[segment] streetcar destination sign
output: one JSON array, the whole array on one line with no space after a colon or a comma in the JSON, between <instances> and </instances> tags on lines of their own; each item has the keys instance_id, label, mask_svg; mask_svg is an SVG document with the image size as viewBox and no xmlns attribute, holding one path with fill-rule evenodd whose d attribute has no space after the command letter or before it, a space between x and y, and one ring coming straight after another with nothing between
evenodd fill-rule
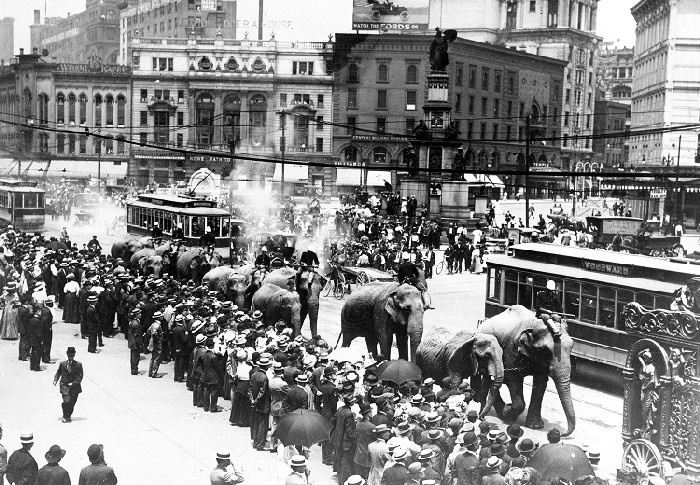
<instances>
[{"instance_id":1,"label":"streetcar destination sign","mask_svg":"<svg viewBox=\"0 0 700 485\"><path fill-rule=\"evenodd\" d=\"M615 275L620 276L628 277L632 275L631 267L627 265L608 263L598 261L584 260L581 263L582 268L586 270Z\"/></svg>"}]
</instances>

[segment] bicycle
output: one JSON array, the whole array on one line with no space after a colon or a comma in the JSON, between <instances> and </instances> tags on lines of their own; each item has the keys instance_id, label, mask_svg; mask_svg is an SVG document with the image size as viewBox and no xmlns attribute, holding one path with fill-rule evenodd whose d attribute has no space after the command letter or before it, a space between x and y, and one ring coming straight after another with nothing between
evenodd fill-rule
<instances>
[{"instance_id":1,"label":"bicycle","mask_svg":"<svg viewBox=\"0 0 700 485\"><path fill-rule=\"evenodd\" d=\"M338 301L344 298L346 282L345 276L340 266L334 263L330 263L332 270L330 275L322 291L324 298L330 295L332 290L334 296Z\"/></svg>"},{"instance_id":2,"label":"bicycle","mask_svg":"<svg viewBox=\"0 0 700 485\"><path fill-rule=\"evenodd\" d=\"M446 268L444 267L449 267L448 263L445 257L443 255L443 260L436 264L435 269L435 274L438 275Z\"/></svg>"}]
</instances>

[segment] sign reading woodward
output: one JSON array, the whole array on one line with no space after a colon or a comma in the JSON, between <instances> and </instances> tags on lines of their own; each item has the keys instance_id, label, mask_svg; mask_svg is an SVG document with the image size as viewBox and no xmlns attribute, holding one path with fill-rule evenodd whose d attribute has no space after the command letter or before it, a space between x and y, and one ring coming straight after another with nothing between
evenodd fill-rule
<instances>
[{"instance_id":1,"label":"sign reading woodward","mask_svg":"<svg viewBox=\"0 0 700 485\"><path fill-rule=\"evenodd\" d=\"M429 6L430 0L354 0L353 7L353 30L396 30L427 31L429 22Z\"/></svg>"},{"instance_id":2,"label":"sign reading woodward","mask_svg":"<svg viewBox=\"0 0 700 485\"><path fill-rule=\"evenodd\" d=\"M585 260L585 259L580 262L583 269L602 273L626 277L631 276L631 270L630 266L610 263L605 263L597 261Z\"/></svg>"}]
</instances>

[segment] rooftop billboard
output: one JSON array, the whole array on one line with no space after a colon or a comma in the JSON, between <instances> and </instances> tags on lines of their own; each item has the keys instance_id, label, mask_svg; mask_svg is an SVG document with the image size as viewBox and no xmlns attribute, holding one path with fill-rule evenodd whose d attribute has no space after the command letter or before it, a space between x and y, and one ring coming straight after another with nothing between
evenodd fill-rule
<instances>
[{"instance_id":1,"label":"rooftop billboard","mask_svg":"<svg viewBox=\"0 0 700 485\"><path fill-rule=\"evenodd\" d=\"M394 30L427 31L429 22L429 6L430 0L353 0L353 30Z\"/></svg>"}]
</instances>

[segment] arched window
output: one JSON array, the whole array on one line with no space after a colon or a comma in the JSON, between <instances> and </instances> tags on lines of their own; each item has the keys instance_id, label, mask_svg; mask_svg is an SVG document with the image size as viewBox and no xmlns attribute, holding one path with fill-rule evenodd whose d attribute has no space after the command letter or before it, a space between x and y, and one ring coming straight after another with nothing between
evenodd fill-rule
<instances>
[{"instance_id":1,"label":"arched window","mask_svg":"<svg viewBox=\"0 0 700 485\"><path fill-rule=\"evenodd\" d=\"M43 93L38 96L38 120L40 125L46 126L48 123L48 103L49 99L47 95Z\"/></svg>"},{"instance_id":2,"label":"arched window","mask_svg":"<svg viewBox=\"0 0 700 485\"><path fill-rule=\"evenodd\" d=\"M237 71L239 67L238 63L234 57L230 57L224 66L226 70L233 71Z\"/></svg>"},{"instance_id":3,"label":"arched window","mask_svg":"<svg viewBox=\"0 0 700 485\"><path fill-rule=\"evenodd\" d=\"M114 113L113 109L114 99L112 95L108 94L105 98L106 123L106 126L113 126L114 122Z\"/></svg>"},{"instance_id":4,"label":"arched window","mask_svg":"<svg viewBox=\"0 0 700 485\"><path fill-rule=\"evenodd\" d=\"M196 99L195 110L196 108L196 120L197 124L196 131L196 138L198 146L202 148L209 148L213 141L214 127L213 129L214 109L214 100L210 93L201 93Z\"/></svg>"},{"instance_id":5,"label":"arched window","mask_svg":"<svg viewBox=\"0 0 700 485\"><path fill-rule=\"evenodd\" d=\"M114 20L115 16L115 14L113 10L109 10L106 15L107 19L112 20Z\"/></svg>"},{"instance_id":6,"label":"arched window","mask_svg":"<svg viewBox=\"0 0 700 485\"><path fill-rule=\"evenodd\" d=\"M304 110L301 112L296 113L292 116L293 124L293 145L296 150L302 151L306 151L308 147L309 125L309 115L308 111Z\"/></svg>"},{"instance_id":7,"label":"arched window","mask_svg":"<svg viewBox=\"0 0 700 485\"><path fill-rule=\"evenodd\" d=\"M406 83L410 84L414 84L418 82L418 69L416 65L412 64L411 64L407 66L406 75Z\"/></svg>"},{"instance_id":8,"label":"arched window","mask_svg":"<svg viewBox=\"0 0 700 485\"><path fill-rule=\"evenodd\" d=\"M497 171L500 169L501 157L499 152L495 151L494 151L491 156L491 163L489 168L493 171Z\"/></svg>"},{"instance_id":9,"label":"arched window","mask_svg":"<svg viewBox=\"0 0 700 485\"><path fill-rule=\"evenodd\" d=\"M355 64L350 64L348 67L348 77L347 82L350 83L355 83L359 82L358 71L358 66Z\"/></svg>"},{"instance_id":10,"label":"arched window","mask_svg":"<svg viewBox=\"0 0 700 485\"><path fill-rule=\"evenodd\" d=\"M372 162L380 164L384 164L388 162L388 153L386 148L382 147L378 147L373 150L372 155Z\"/></svg>"},{"instance_id":11,"label":"arched window","mask_svg":"<svg viewBox=\"0 0 700 485\"><path fill-rule=\"evenodd\" d=\"M125 110L126 98L120 94L117 98L117 126L125 126Z\"/></svg>"},{"instance_id":12,"label":"arched window","mask_svg":"<svg viewBox=\"0 0 700 485\"><path fill-rule=\"evenodd\" d=\"M540 119L540 111L539 107L535 104L533 103L530 111L531 121L534 123L539 123Z\"/></svg>"},{"instance_id":13,"label":"arched window","mask_svg":"<svg viewBox=\"0 0 700 485\"><path fill-rule=\"evenodd\" d=\"M62 93L58 93L56 100L56 107L57 111L56 116L56 120L57 124L65 124L65 95Z\"/></svg>"},{"instance_id":14,"label":"arched window","mask_svg":"<svg viewBox=\"0 0 700 485\"><path fill-rule=\"evenodd\" d=\"M545 154L541 154L538 159L538 162L539 164L548 165L548 163L547 158Z\"/></svg>"},{"instance_id":15,"label":"arched window","mask_svg":"<svg viewBox=\"0 0 700 485\"><path fill-rule=\"evenodd\" d=\"M68 97L68 114L69 124L75 124L76 118L76 96L72 93L70 93Z\"/></svg>"},{"instance_id":16,"label":"arched window","mask_svg":"<svg viewBox=\"0 0 700 485\"><path fill-rule=\"evenodd\" d=\"M356 163L359 158L359 152L357 148L353 146L349 146L344 148L343 152L344 162L347 163Z\"/></svg>"},{"instance_id":17,"label":"arched window","mask_svg":"<svg viewBox=\"0 0 700 485\"><path fill-rule=\"evenodd\" d=\"M387 65L385 64L381 64L378 66L377 77L377 82L384 83L388 83L389 81L389 70Z\"/></svg>"},{"instance_id":18,"label":"arched window","mask_svg":"<svg viewBox=\"0 0 700 485\"><path fill-rule=\"evenodd\" d=\"M213 65L209 58L205 56L201 59L199 63L199 67L201 70L208 71L212 69Z\"/></svg>"},{"instance_id":19,"label":"arched window","mask_svg":"<svg viewBox=\"0 0 700 485\"><path fill-rule=\"evenodd\" d=\"M266 140L266 126L267 104L266 97L260 94L256 94L250 100L250 131L250 143L254 146L261 146L265 144Z\"/></svg>"},{"instance_id":20,"label":"arched window","mask_svg":"<svg viewBox=\"0 0 700 485\"><path fill-rule=\"evenodd\" d=\"M81 126L85 126L87 119L87 97L83 92L79 97L79 121Z\"/></svg>"},{"instance_id":21,"label":"arched window","mask_svg":"<svg viewBox=\"0 0 700 485\"><path fill-rule=\"evenodd\" d=\"M487 161L488 157L486 152L482 150L478 152L477 159L478 168L481 170L485 170L487 167Z\"/></svg>"},{"instance_id":22,"label":"arched window","mask_svg":"<svg viewBox=\"0 0 700 485\"><path fill-rule=\"evenodd\" d=\"M222 139L228 143L240 141L240 113L241 99L235 94L229 94L224 98L223 115L223 135Z\"/></svg>"},{"instance_id":23,"label":"arched window","mask_svg":"<svg viewBox=\"0 0 700 485\"><path fill-rule=\"evenodd\" d=\"M475 161L475 154L474 152L470 147L465 154L465 161L467 168L473 168Z\"/></svg>"},{"instance_id":24,"label":"arched window","mask_svg":"<svg viewBox=\"0 0 700 485\"><path fill-rule=\"evenodd\" d=\"M102 106L103 100L101 94L96 94L94 100L95 109L94 118L94 126L102 126Z\"/></svg>"},{"instance_id":25,"label":"arched window","mask_svg":"<svg viewBox=\"0 0 700 485\"><path fill-rule=\"evenodd\" d=\"M257 72L259 73L264 71L265 69L265 64L261 58L257 57L253 63L252 62L251 68L253 72Z\"/></svg>"}]
</instances>

